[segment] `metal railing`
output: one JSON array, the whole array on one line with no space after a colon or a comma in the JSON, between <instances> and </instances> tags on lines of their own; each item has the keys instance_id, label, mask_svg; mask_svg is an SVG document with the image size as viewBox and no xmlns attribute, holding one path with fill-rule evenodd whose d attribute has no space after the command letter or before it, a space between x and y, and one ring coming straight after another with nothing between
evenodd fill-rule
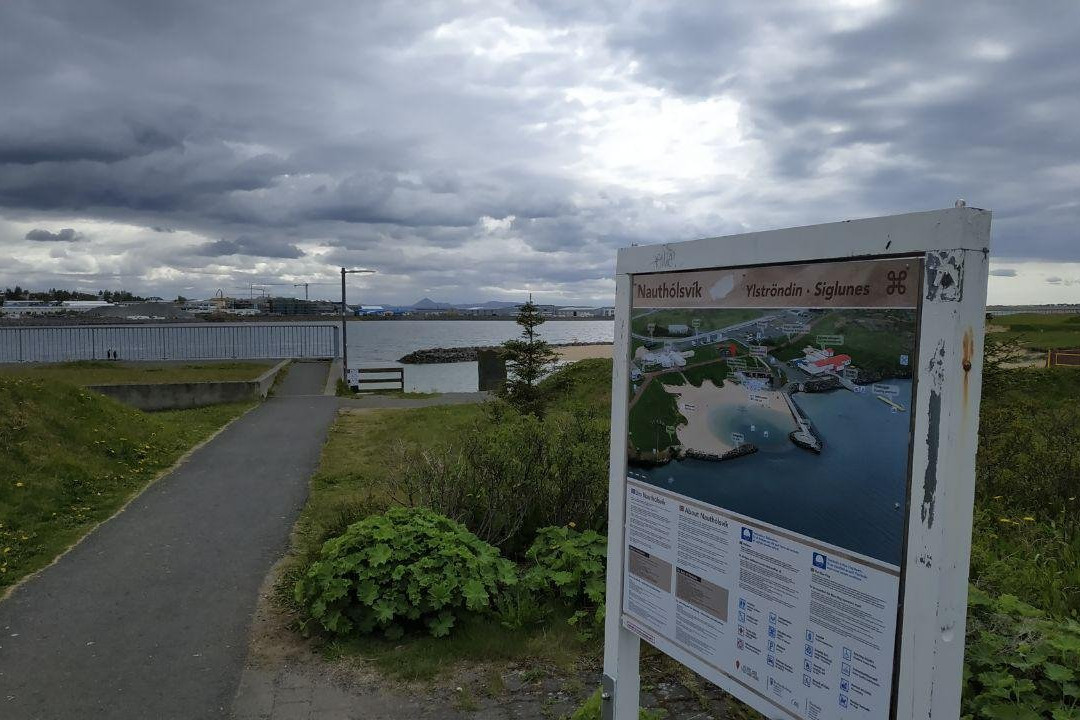
<instances>
[{"instance_id":1,"label":"metal railing","mask_svg":"<svg viewBox=\"0 0 1080 720\"><path fill-rule=\"evenodd\" d=\"M346 374L349 378L349 383L356 391L375 390L405 390L404 367L365 367L352 369ZM377 384L381 387L370 387ZM388 385L392 387L384 387Z\"/></svg>"},{"instance_id":2,"label":"metal railing","mask_svg":"<svg viewBox=\"0 0 1080 720\"><path fill-rule=\"evenodd\" d=\"M144 361L153 360L240 359L336 357L341 353L338 327L327 324L278 324L248 323L247 324L197 325L46 326L0 328L0 362L56 362L107 359Z\"/></svg>"}]
</instances>

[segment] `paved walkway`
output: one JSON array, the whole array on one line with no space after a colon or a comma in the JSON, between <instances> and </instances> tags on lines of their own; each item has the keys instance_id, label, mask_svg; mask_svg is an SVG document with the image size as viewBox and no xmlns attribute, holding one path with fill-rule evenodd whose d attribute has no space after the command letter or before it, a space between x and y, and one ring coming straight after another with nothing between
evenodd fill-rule
<instances>
[{"instance_id":1,"label":"paved walkway","mask_svg":"<svg viewBox=\"0 0 1080 720\"><path fill-rule=\"evenodd\" d=\"M3 720L104 718L193 720L225 717L238 684L247 649L250 622L264 577L286 548L289 531L306 496L307 482L340 401L322 395L327 364L296 363L273 397L237 421L67 554L0 604L0 716Z\"/></svg>"}]
</instances>

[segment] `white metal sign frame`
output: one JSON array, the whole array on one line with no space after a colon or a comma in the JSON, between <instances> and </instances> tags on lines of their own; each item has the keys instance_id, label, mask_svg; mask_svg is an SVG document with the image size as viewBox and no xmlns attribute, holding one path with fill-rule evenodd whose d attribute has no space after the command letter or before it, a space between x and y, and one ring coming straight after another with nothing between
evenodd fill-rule
<instances>
[{"instance_id":1,"label":"white metal sign frame","mask_svg":"<svg viewBox=\"0 0 1080 720\"><path fill-rule=\"evenodd\" d=\"M623 627L624 520L627 471L631 291L635 274L898 257L923 258L924 269L917 357L911 359L916 372L908 522L902 576L892 717L901 720L959 717L980 394L991 212L964 207L676 243L620 249L617 263L609 495L609 521L603 703L604 718L637 720L639 689L639 637ZM784 717L736 683L722 688L771 716Z\"/></svg>"}]
</instances>

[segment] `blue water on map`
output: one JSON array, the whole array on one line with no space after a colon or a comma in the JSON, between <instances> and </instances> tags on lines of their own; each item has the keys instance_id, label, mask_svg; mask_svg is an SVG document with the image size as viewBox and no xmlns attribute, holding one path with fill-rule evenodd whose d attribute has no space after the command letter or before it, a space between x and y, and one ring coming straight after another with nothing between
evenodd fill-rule
<instances>
[{"instance_id":1,"label":"blue water on map","mask_svg":"<svg viewBox=\"0 0 1080 720\"><path fill-rule=\"evenodd\" d=\"M861 395L844 389L823 393L799 393L793 396L810 420L824 446L819 456L797 447L787 441L787 431L780 433L783 443L777 444L772 430L768 441L763 438L764 425L749 418L713 427L728 434L732 426L745 433L747 441L762 445L763 450L750 456L719 462L685 459L652 469L630 468L629 475L657 486L896 565L901 565L910 431L911 380L888 380L900 392L892 399L907 410L896 412L873 395L868 387Z\"/></svg>"},{"instance_id":2,"label":"blue water on map","mask_svg":"<svg viewBox=\"0 0 1080 720\"><path fill-rule=\"evenodd\" d=\"M723 438L731 438L733 433L740 433L746 441L751 442L762 452L771 453L786 453L793 449L798 450L788 439L788 434L797 427L788 413L781 415L772 410L751 405L743 405L733 410L727 407L713 408L708 418L710 427L717 436Z\"/></svg>"}]
</instances>

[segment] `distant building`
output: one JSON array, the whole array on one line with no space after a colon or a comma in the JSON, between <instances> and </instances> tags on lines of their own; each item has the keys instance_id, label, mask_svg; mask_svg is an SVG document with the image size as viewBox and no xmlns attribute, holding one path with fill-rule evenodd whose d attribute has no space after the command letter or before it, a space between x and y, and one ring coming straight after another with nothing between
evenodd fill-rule
<instances>
[{"instance_id":1,"label":"distant building","mask_svg":"<svg viewBox=\"0 0 1080 720\"><path fill-rule=\"evenodd\" d=\"M807 346L804 350L804 358L794 361L800 368L812 375L818 375L826 372L839 374L852 363L852 358L845 354L835 354L834 350L830 348L820 349Z\"/></svg>"},{"instance_id":2,"label":"distant building","mask_svg":"<svg viewBox=\"0 0 1080 720\"><path fill-rule=\"evenodd\" d=\"M340 302L321 300L307 300L289 297L273 297L267 299L264 306L265 312L277 315L317 315L340 314Z\"/></svg>"},{"instance_id":3,"label":"distant building","mask_svg":"<svg viewBox=\"0 0 1080 720\"><path fill-rule=\"evenodd\" d=\"M112 303L104 301L69 301L7 300L0 308L0 315L7 317L16 317L38 315L47 315L71 312L84 312L103 307L111 307Z\"/></svg>"},{"instance_id":4,"label":"distant building","mask_svg":"<svg viewBox=\"0 0 1080 720\"><path fill-rule=\"evenodd\" d=\"M556 308L555 313L557 317L596 317L600 313L598 309L589 307L568 306Z\"/></svg>"},{"instance_id":5,"label":"distant building","mask_svg":"<svg viewBox=\"0 0 1080 720\"><path fill-rule=\"evenodd\" d=\"M680 368L686 366L686 358L682 353L669 347L665 347L660 349L646 352L639 356L641 361L645 366L659 366L665 368Z\"/></svg>"},{"instance_id":6,"label":"distant building","mask_svg":"<svg viewBox=\"0 0 1080 720\"><path fill-rule=\"evenodd\" d=\"M359 305L354 309L354 314L358 316L390 316L395 315L393 311L380 305Z\"/></svg>"},{"instance_id":7,"label":"distant building","mask_svg":"<svg viewBox=\"0 0 1080 720\"><path fill-rule=\"evenodd\" d=\"M511 318L516 316L520 309L520 305L502 307L480 306L459 309L462 314L474 317L500 317Z\"/></svg>"},{"instance_id":8,"label":"distant building","mask_svg":"<svg viewBox=\"0 0 1080 720\"><path fill-rule=\"evenodd\" d=\"M182 304L182 309L188 312L196 314L202 314L214 312L218 308L219 304L209 300L204 300L202 301L189 301Z\"/></svg>"}]
</instances>

